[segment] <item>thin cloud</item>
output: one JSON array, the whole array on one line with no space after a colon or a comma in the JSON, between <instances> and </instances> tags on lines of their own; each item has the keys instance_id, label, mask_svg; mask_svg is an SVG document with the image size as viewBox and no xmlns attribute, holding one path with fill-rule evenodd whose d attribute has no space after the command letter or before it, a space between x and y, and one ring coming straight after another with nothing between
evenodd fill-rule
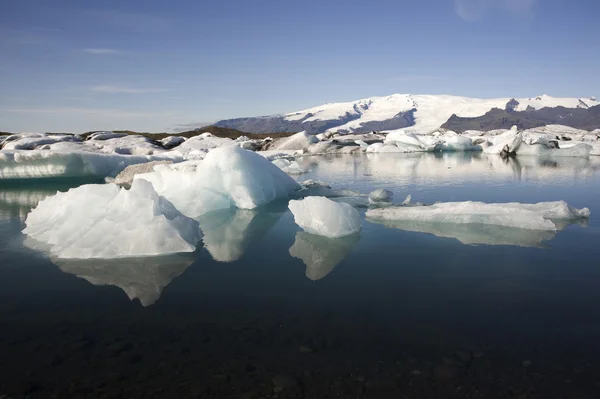
<instances>
[{"instance_id":1,"label":"thin cloud","mask_svg":"<svg viewBox=\"0 0 600 399\"><path fill-rule=\"evenodd\" d=\"M123 86L107 85L98 85L96 86L91 86L89 89L94 92L98 93L115 94L144 94L165 92L167 89L157 88L135 88Z\"/></svg>"},{"instance_id":2,"label":"thin cloud","mask_svg":"<svg viewBox=\"0 0 600 399\"><path fill-rule=\"evenodd\" d=\"M125 52L116 49L106 48L87 48L82 51L89 54L100 55L111 55L122 54Z\"/></svg>"},{"instance_id":3,"label":"thin cloud","mask_svg":"<svg viewBox=\"0 0 600 399\"><path fill-rule=\"evenodd\" d=\"M533 12L537 2L537 0L454 0L454 8L457 15L465 21L470 22L478 21L482 19L491 12L499 10L503 10L509 12L513 17L522 18L531 18L535 15Z\"/></svg>"}]
</instances>

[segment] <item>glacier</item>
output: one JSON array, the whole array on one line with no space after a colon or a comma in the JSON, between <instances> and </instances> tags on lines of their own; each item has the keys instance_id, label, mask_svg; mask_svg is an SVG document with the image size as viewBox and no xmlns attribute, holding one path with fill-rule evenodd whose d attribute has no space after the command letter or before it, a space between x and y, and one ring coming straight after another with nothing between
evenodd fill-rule
<instances>
[{"instance_id":1,"label":"glacier","mask_svg":"<svg viewBox=\"0 0 600 399\"><path fill-rule=\"evenodd\" d=\"M58 258L88 259L93 258L120 258L142 256L151 256L196 251L196 244L201 240L201 233L197 222L181 214L169 201L158 195L150 183L141 180L133 182L130 190L122 189L113 184L85 185L45 198L28 214L23 232L43 249Z\"/></svg>"},{"instance_id":2,"label":"glacier","mask_svg":"<svg viewBox=\"0 0 600 399\"><path fill-rule=\"evenodd\" d=\"M360 215L356 209L347 203L339 203L324 197L318 197L312 196L299 200L290 200L288 207L294 216L295 222L306 232L331 238L338 238L354 234L360 231L361 227Z\"/></svg>"}]
</instances>

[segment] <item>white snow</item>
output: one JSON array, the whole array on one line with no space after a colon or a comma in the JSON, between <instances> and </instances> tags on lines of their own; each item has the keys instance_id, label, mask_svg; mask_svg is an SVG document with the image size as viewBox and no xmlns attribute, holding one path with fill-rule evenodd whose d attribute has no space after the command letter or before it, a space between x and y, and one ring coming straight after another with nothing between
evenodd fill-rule
<instances>
[{"instance_id":1,"label":"white snow","mask_svg":"<svg viewBox=\"0 0 600 399\"><path fill-rule=\"evenodd\" d=\"M439 203L428 206L406 206L367 210L366 217L377 220L394 220L462 224L478 224L502 226L523 229L556 231L556 226L553 220L565 220L585 218L589 218L590 212L587 208L577 209L570 206L565 201L549 202L543 202L535 204L507 203L487 203L466 201L468 202L455 202Z\"/></svg>"},{"instance_id":2,"label":"white snow","mask_svg":"<svg viewBox=\"0 0 600 399\"><path fill-rule=\"evenodd\" d=\"M115 184L92 185L84 185L45 199L27 216L25 234L48 247L49 253L59 258L117 258L141 256L151 256L194 251L200 236L198 223L182 215L170 202L159 196L148 181L134 181L130 190L120 189Z\"/></svg>"},{"instance_id":3,"label":"white snow","mask_svg":"<svg viewBox=\"0 0 600 399\"><path fill-rule=\"evenodd\" d=\"M327 275L340 263L347 257L350 252L360 239L360 235L354 234L344 237L334 239L312 234L299 230L296 234L294 244L290 247L289 252L291 256L302 260L306 267L306 277L314 281L322 279Z\"/></svg>"},{"instance_id":4,"label":"white snow","mask_svg":"<svg viewBox=\"0 0 600 399\"><path fill-rule=\"evenodd\" d=\"M136 175L135 179L143 179L152 183L158 193L164 196L170 201L185 215L196 218L210 211L229 208L233 206L243 209L252 209L278 199L289 198L292 193L300 189L300 185L294 180L265 158L255 153L234 145L217 148L209 152L204 160L190 165L190 161L183 162L172 168L167 165L156 167L154 172Z\"/></svg>"},{"instance_id":5,"label":"white snow","mask_svg":"<svg viewBox=\"0 0 600 399\"><path fill-rule=\"evenodd\" d=\"M415 125L407 128L407 131L418 133L430 133L437 129L454 114L460 117L473 117L482 116L493 108L504 109L511 98L482 99L445 95L428 95L395 94L388 96L367 98L351 102L331 103L287 114L284 118L289 121L305 119L306 121L335 120L350 115L358 118L343 125L329 129L328 132L346 131L351 132L362 126L365 122L378 121L392 119L401 112L407 112L414 109ZM544 95L536 98L515 98L519 103L516 110L521 112L529 106L538 109L549 107L564 106L570 108L596 106L600 102L590 99L568 98L556 98Z\"/></svg>"},{"instance_id":6,"label":"white snow","mask_svg":"<svg viewBox=\"0 0 600 399\"><path fill-rule=\"evenodd\" d=\"M291 200L288 206L294 216L295 222L308 233L322 235L331 238L337 238L354 234L360 231L361 225L359 213L355 208L348 204L344 203L338 203L324 197L308 197L301 200Z\"/></svg>"}]
</instances>

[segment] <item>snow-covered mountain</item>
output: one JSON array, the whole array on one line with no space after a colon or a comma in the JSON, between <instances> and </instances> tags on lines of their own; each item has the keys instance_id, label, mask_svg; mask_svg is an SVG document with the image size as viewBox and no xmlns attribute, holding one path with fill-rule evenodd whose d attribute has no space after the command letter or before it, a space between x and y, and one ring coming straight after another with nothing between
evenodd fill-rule
<instances>
[{"instance_id":1,"label":"snow-covered mountain","mask_svg":"<svg viewBox=\"0 0 600 399\"><path fill-rule=\"evenodd\" d=\"M561 107L572 109L589 109L600 104L595 98L556 98L546 95L529 98L512 98L480 99L446 95L428 95L394 94L386 97L373 97L351 102L331 103L283 115L278 115L224 120L217 122L215 126L232 128L251 133L289 132L306 131L313 134L326 132L359 133L400 129L405 128L416 133L429 133L439 128L453 116L463 118L474 118L483 116L494 108L509 112L532 112L546 108L556 108L560 113ZM546 125L544 121L537 125ZM555 117L560 119L560 114ZM549 118L546 112L545 117Z\"/></svg>"}]
</instances>

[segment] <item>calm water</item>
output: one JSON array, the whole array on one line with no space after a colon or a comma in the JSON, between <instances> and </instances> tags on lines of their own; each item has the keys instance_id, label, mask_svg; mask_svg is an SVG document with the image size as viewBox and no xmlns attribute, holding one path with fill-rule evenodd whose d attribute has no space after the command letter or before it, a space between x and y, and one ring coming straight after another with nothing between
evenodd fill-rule
<instances>
[{"instance_id":1,"label":"calm water","mask_svg":"<svg viewBox=\"0 0 600 399\"><path fill-rule=\"evenodd\" d=\"M0 397L55 397L358 398L444 398L449 397L600 398L600 159L555 159L521 158L518 162L463 154L437 156L429 155L374 154L370 156L313 157L301 160L311 171L298 179L320 179L335 187L367 191L388 187L400 203L408 193L421 202L476 200L491 202L564 200L575 207L589 207L593 214L588 223L563 226L557 234L535 235L520 231L493 231L481 237L482 242L513 245L464 245L479 239L479 232L460 229L406 231L364 221L360 235L334 241L301 232L284 204L274 204L258 211L224 212L203 222L204 242L194 254L156 258L109 261L55 261L26 247L20 231L27 213L41 198L80 182L0 186Z\"/></svg>"}]
</instances>

